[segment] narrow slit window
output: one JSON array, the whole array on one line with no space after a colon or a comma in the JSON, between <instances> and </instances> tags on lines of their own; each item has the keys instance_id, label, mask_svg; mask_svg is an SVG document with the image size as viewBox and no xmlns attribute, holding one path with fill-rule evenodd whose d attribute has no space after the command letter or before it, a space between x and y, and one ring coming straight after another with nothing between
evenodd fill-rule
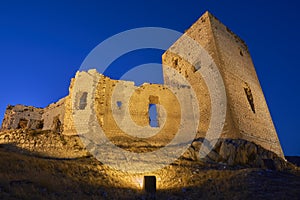
<instances>
[{"instance_id":1,"label":"narrow slit window","mask_svg":"<svg viewBox=\"0 0 300 200\"><path fill-rule=\"evenodd\" d=\"M157 113L157 108L156 104L149 104L149 114L148 112L149 118L149 125L152 127L159 127Z\"/></svg>"},{"instance_id":2,"label":"narrow slit window","mask_svg":"<svg viewBox=\"0 0 300 200\"><path fill-rule=\"evenodd\" d=\"M87 92L83 92L81 96L80 95L79 104L79 108L80 110L84 110L87 105L87 95L88 93Z\"/></svg>"},{"instance_id":3,"label":"narrow slit window","mask_svg":"<svg viewBox=\"0 0 300 200\"><path fill-rule=\"evenodd\" d=\"M240 49L240 55L243 56L243 53Z\"/></svg>"},{"instance_id":4,"label":"narrow slit window","mask_svg":"<svg viewBox=\"0 0 300 200\"><path fill-rule=\"evenodd\" d=\"M253 96L252 92L248 84L246 84L246 86L244 88L245 93L247 97L247 99L250 105L252 112L255 113L255 108Z\"/></svg>"}]
</instances>

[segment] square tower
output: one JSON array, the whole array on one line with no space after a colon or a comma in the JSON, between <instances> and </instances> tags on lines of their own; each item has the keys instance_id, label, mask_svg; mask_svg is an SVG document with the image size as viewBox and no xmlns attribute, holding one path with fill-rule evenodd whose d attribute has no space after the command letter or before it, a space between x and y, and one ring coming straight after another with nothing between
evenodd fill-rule
<instances>
[{"instance_id":1,"label":"square tower","mask_svg":"<svg viewBox=\"0 0 300 200\"><path fill-rule=\"evenodd\" d=\"M188 36L201 45L208 53L216 64L221 75L224 83L227 101L227 107L225 124L220 138L244 139L255 143L270 151L275 152L279 157L284 157L277 134L260 84L247 46L244 42L217 19L208 12L207 12L197 20L183 35ZM203 79L199 73L195 73L199 68L189 63L178 55L174 54L171 50L176 45L180 45L180 39L165 52L162 58L163 65L169 66L175 69L184 76L190 82L194 89L199 103L200 121L198 129L198 137L204 137L207 130L211 115L210 111L211 107L210 95ZM170 78L164 66L164 79L167 83ZM193 54L197 57L197 52L190 51L189 54Z\"/></svg>"}]
</instances>

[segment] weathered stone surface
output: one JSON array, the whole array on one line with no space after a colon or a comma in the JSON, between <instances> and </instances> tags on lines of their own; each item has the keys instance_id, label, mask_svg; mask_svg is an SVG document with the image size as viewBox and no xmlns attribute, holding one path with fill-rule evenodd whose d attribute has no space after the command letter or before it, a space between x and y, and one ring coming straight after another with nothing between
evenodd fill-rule
<instances>
[{"instance_id":1,"label":"weathered stone surface","mask_svg":"<svg viewBox=\"0 0 300 200\"><path fill-rule=\"evenodd\" d=\"M44 123L43 130L52 130L56 128L52 126L54 123L58 123L58 119L61 123L61 127L64 120L65 110L65 98L63 98L58 101L58 102L50 104L45 109L44 107L44 112L42 116L42 119ZM61 129L62 131L62 128Z\"/></svg>"},{"instance_id":2,"label":"weathered stone surface","mask_svg":"<svg viewBox=\"0 0 300 200\"><path fill-rule=\"evenodd\" d=\"M260 145L265 148L274 152L283 158L283 154L278 137L269 112L251 57L245 42L241 39L218 20L208 12L207 12L198 20L185 32L184 36L187 36L198 42L209 54L218 67L223 79L226 91L227 101L227 108L225 124L221 138L244 139ZM199 137L205 137L210 119L210 99L205 96L211 95L207 92L207 88L202 77L196 72L200 69L197 63L193 65L174 53L178 49L183 48L190 51L186 56L192 59L199 57L199 51L192 51L193 45L188 43L183 45L180 37L163 56L163 65L170 66L187 78L196 92L200 108L200 114ZM172 78L166 75L164 67L164 78L165 82Z\"/></svg>"},{"instance_id":3,"label":"weathered stone surface","mask_svg":"<svg viewBox=\"0 0 300 200\"><path fill-rule=\"evenodd\" d=\"M2 125L2 130L19 129L17 128L51 130L60 135L63 146L63 135L76 135L82 133L77 133L74 123L74 106L82 110L90 108L85 100L89 94L85 91L74 94L74 84L79 77L98 77L99 81L95 85L95 120L105 132L108 138L118 146L131 148L139 144L150 144L143 151L151 151L155 148L168 144L174 137L181 125L182 121L181 116L186 113L189 105L188 101L179 102L168 88L163 85L146 83L139 87L135 86L133 82L113 80L100 74L94 69L87 72L77 72L69 87L69 95L43 109L20 105L8 106ZM230 165L250 163L263 166L263 159L275 158L274 153L283 159L283 153L261 88L246 44L218 20L207 12L186 31L185 35L191 37L207 51L216 64L224 82L226 95L225 123L220 139L216 145L214 150L208 154L207 158L217 162L224 162ZM183 47L191 52L186 52L190 57L194 58L198 56L199 52L192 52L188 46L181 46L180 39L162 56L162 63L173 68L188 81L195 92L199 107L196 111L200 116L196 138L205 138L212 116L211 112L212 106L212 101L207 84L201 74L197 73L201 68L201 63L192 64L170 50ZM139 138L136 134L143 134L138 131L128 134L135 124L150 129L149 110L149 104L158 104L158 134L147 138ZM164 67L164 80L166 84L178 86L177 91L182 92L187 90L189 86L177 84L173 75ZM201 139L193 142L192 146L186 155L192 159L200 159L196 153L202 145ZM124 122L124 108L127 104L132 123ZM2 139L6 141L19 139L17 135L13 134ZM193 120L183 118L188 128L192 127ZM117 94L112 93L119 83L123 87ZM118 102L110 101L114 94ZM130 91L133 91L132 96L126 100ZM187 101L191 95L185 95ZM261 158L254 155L263 155ZM167 116L166 121L161 120ZM89 120L88 116L83 120ZM187 129L186 134L191 133ZM32 132L33 136L38 132ZM34 144L40 144L39 140ZM212 138L218 140L219 138Z\"/></svg>"},{"instance_id":4,"label":"weathered stone surface","mask_svg":"<svg viewBox=\"0 0 300 200\"><path fill-rule=\"evenodd\" d=\"M0 132L0 144L13 144L17 147L21 147L25 151L30 152L33 154L38 154L42 156L49 157L62 158L76 158L85 156L90 155L85 149L78 136L66 136L56 132L39 130L17 129L19 130L9 130Z\"/></svg>"},{"instance_id":5,"label":"weathered stone surface","mask_svg":"<svg viewBox=\"0 0 300 200\"><path fill-rule=\"evenodd\" d=\"M42 108L36 108L32 106L28 106L20 105L13 106L9 105L6 110L2 124L1 130L5 130L22 128L35 129L40 128L42 125L41 117L44 111Z\"/></svg>"},{"instance_id":6,"label":"weathered stone surface","mask_svg":"<svg viewBox=\"0 0 300 200\"><path fill-rule=\"evenodd\" d=\"M213 150L204 158L200 159L198 154L199 154L198 148L192 148L188 150L195 151L184 155L185 158L194 160L196 154L197 159L206 162L222 163L226 164L230 166L243 166L263 168L274 169L279 170L285 168L286 164L285 160L280 157L273 152L269 150L267 150L260 146L254 143L245 140L237 139L219 139ZM195 143L194 141L193 145L199 145L199 142Z\"/></svg>"}]
</instances>

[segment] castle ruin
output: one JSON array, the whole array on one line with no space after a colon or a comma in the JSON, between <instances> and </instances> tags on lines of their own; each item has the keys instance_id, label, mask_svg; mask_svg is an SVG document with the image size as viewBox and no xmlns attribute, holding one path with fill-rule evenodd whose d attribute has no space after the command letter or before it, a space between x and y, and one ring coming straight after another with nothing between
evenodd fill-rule
<instances>
[{"instance_id":1,"label":"castle ruin","mask_svg":"<svg viewBox=\"0 0 300 200\"><path fill-rule=\"evenodd\" d=\"M246 44L217 19L207 12L197 20L184 34L198 42L209 54L217 65L224 82L227 101L225 124L220 138L241 139L253 142L275 153L280 157L284 157L271 116L250 55ZM92 70L85 72L78 72L71 82L69 89L69 95L55 103L51 104L45 108L18 105L14 106L8 106L2 124L2 130L16 129L21 128L51 130L68 135L78 135L74 124L72 104L73 88L75 80L80 76L88 75L100 77L96 90L95 104L98 123L105 131L109 139L117 142L121 137L129 141L137 141L133 137L125 134L116 123L113 116L111 102L112 92L117 83L121 83L124 87L124 93L120 94L120 101L116 102L118 108L122 108L122 99L128 89L135 90L134 97L130 99L129 108L133 121L140 126L149 126L149 105L159 105L163 106L168 116L164 126L158 134L148 139L147 143L159 143L159 145L165 145L174 137L180 121L181 110L176 99L168 89L162 85L146 83L139 87L135 86L133 82L118 80L113 80ZM211 101L209 91L203 77L195 71L199 70L199 66L194 66L168 49L162 56L162 63L171 67L184 76L195 90L199 108L200 118L196 138L204 138L209 126L211 118ZM173 77L164 69L164 81L168 82ZM180 39L169 48L177 48L180 44ZM160 116L163 112L158 112L158 126L160 126ZM188 53L195 56L198 52L192 52ZM142 137L139 142L146 142ZM84 92L79 98L84 98ZM79 106L84 106L84 101Z\"/></svg>"}]
</instances>

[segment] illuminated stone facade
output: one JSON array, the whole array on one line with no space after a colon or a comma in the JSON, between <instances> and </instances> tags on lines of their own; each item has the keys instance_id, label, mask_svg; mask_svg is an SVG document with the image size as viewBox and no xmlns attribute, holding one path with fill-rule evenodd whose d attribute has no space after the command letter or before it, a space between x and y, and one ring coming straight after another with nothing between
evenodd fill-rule
<instances>
[{"instance_id":1,"label":"illuminated stone facade","mask_svg":"<svg viewBox=\"0 0 300 200\"><path fill-rule=\"evenodd\" d=\"M118 80L113 80L91 70L87 72L77 72L76 76L71 82L68 96L56 103L51 105L44 109L36 109L37 113L33 113L29 117L26 109L26 118L23 112L12 112L14 108L20 110L19 106L8 108L2 126L2 130L18 128L21 119L25 119L21 125L27 128L40 128L35 124L29 124L30 120L39 120L44 123L43 129L61 131L66 135L78 135L74 124L72 107L74 102L73 87L77 77L83 75L100 77L96 86L95 107L98 123L103 129L109 139L118 145L135 143L158 147L166 145L175 135L180 125L182 113L188 105L179 102L173 92L163 85L146 83L139 87L135 86L133 82ZM261 87L246 44L211 14L207 12L185 32L184 36L188 36L201 45L209 54L218 68L224 83L226 96L226 111L224 127L220 138L243 139L256 143L266 149L274 152L282 158L283 153ZM191 85L196 95L199 106L198 112L200 117L196 138L205 138L211 118L211 97L206 83L200 73L196 73L202 65L195 66L175 53L172 49L180 48L180 39L162 55L162 63L174 69L184 77ZM128 108L132 121L137 125L158 130L158 134L147 138L139 138L125 133L124 129L130 130L130 125L123 124L123 128L116 122L115 118L122 119L124 114L121 109ZM153 103L157 106L157 119L158 127L150 127L149 108ZM118 101L112 102L113 91L118 83L124 88L117 95ZM82 93L77 97L79 102L78 106L83 108L87 106L85 100L87 93ZM168 85L173 78L164 66L164 81ZM134 91L128 102L125 100L129 91ZM192 56L197 56L197 52L191 51L187 53ZM180 84L176 90L185 91L184 87ZM148 151L146 147L143 151Z\"/></svg>"}]
</instances>

